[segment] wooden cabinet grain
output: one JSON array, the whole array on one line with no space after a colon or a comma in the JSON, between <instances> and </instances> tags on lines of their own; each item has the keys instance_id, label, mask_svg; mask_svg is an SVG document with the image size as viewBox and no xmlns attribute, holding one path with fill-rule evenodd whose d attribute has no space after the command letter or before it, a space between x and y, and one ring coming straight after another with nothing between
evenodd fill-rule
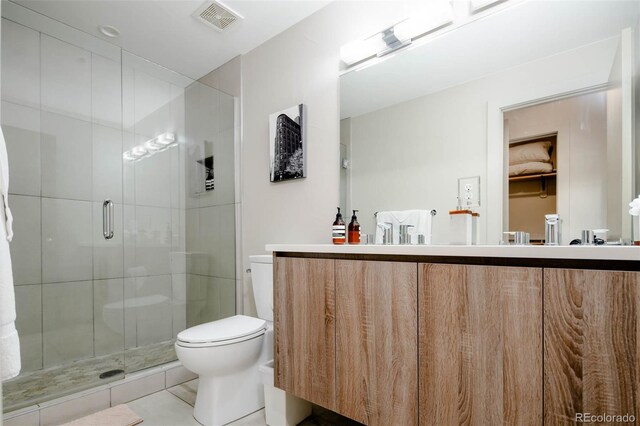
<instances>
[{"instance_id":1,"label":"wooden cabinet grain","mask_svg":"<svg viewBox=\"0 0 640 426\"><path fill-rule=\"evenodd\" d=\"M369 425L483 425L492 424L537 425L575 424L576 413L640 416L640 272L629 272L402 262L391 261L278 257L274 259L275 385L292 394Z\"/></svg>"},{"instance_id":2,"label":"wooden cabinet grain","mask_svg":"<svg viewBox=\"0 0 640 426\"><path fill-rule=\"evenodd\" d=\"M418 425L417 404L418 400L417 361L417 264L411 263L336 260L336 407L338 412L348 417L368 425Z\"/></svg>"},{"instance_id":3,"label":"wooden cabinet grain","mask_svg":"<svg viewBox=\"0 0 640 426\"><path fill-rule=\"evenodd\" d=\"M421 425L447 425L460 424L481 425L494 424L540 425L542 421L542 269L438 264L419 264L419 405Z\"/></svg>"},{"instance_id":4,"label":"wooden cabinet grain","mask_svg":"<svg viewBox=\"0 0 640 426\"><path fill-rule=\"evenodd\" d=\"M334 260L323 259L274 258L274 301L275 385L285 391L329 409L335 410L335 295Z\"/></svg>"},{"instance_id":5,"label":"wooden cabinet grain","mask_svg":"<svg viewBox=\"0 0 640 426\"><path fill-rule=\"evenodd\" d=\"M544 269L544 388L545 424L574 424L578 413L619 415L632 414L638 419L640 412L640 311L640 273L558 269Z\"/></svg>"}]
</instances>

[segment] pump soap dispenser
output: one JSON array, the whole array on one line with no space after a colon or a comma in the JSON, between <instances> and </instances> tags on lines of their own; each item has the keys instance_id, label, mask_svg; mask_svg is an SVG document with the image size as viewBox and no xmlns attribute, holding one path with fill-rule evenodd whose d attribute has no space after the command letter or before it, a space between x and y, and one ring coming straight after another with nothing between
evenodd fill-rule
<instances>
[{"instance_id":1,"label":"pump soap dispenser","mask_svg":"<svg viewBox=\"0 0 640 426\"><path fill-rule=\"evenodd\" d=\"M353 210L353 215L350 223L348 227L348 243L356 245L356 244L360 244L360 225L357 220L356 213L359 210Z\"/></svg>"},{"instance_id":2,"label":"pump soap dispenser","mask_svg":"<svg viewBox=\"0 0 640 426\"><path fill-rule=\"evenodd\" d=\"M337 208L338 212L336 218L333 224L332 233L332 240L333 244L341 245L346 243L346 228L345 223L340 212L340 207Z\"/></svg>"}]
</instances>

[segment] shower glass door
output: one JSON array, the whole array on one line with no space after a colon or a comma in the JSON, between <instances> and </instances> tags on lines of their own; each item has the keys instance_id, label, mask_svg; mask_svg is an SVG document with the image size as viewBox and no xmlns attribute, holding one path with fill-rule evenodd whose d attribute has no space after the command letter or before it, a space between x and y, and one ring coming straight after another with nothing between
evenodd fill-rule
<instances>
[{"instance_id":1,"label":"shower glass door","mask_svg":"<svg viewBox=\"0 0 640 426\"><path fill-rule=\"evenodd\" d=\"M9 202L14 216L14 239L10 245L15 287L17 318L16 325L20 336L22 371L18 377L3 384L4 410L9 411L121 378L125 369L123 305L124 281L123 223L121 54L119 49L102 49L99 54L74 37L63 40L17 19L2 18L2 92L1 119L9 156L10 182ZM2 13L12 13L18 6L7 1Z\"/></svg>"}]
</instances>

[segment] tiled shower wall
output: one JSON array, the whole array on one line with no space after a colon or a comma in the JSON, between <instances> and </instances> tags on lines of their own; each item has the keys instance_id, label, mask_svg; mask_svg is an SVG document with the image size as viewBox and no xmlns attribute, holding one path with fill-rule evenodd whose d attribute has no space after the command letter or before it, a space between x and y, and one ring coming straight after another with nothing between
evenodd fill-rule
<instances>
[{"instance_id":1,"label":"tiled shower wall","mask_svg":"<svg viewBox=\"0 0 640 426\"><path fill-rule=\"evenodd\" d=\"M213 153L215 190L198 193L190 182L193 174L187 169L186 202L187 291L187 327L235 315L236 281L235 245L236 241L235 215L236 217L234 138L234 97L195 81L185 92L186 104L186 129L189 142L187 146L186 164L188 168L203 157Z\"/></svg>"},{"instance_id":2,"label":"tiled shower wall","mask_svg":"<svg viewBox=\"0 0 640 426\"><path fill-rule=\"evenodd\" d=\"M21 338L24 372L168 340L187 326L235 314L235 256L233 98L129 54L107 58L3 18L2 29L2 120L10 161L10 201L15 219L15 237L11 247L17 299L17 325ZM210 141L215 155L216 190L203 194L193 194L187 178L199 151L196 147ZM134 163L122 162L122 152L165 132L175 132L181 145ZM115 203L115 237L106 241L102 235L102 201L108 198Z\"/></svg>"}]
</instances>

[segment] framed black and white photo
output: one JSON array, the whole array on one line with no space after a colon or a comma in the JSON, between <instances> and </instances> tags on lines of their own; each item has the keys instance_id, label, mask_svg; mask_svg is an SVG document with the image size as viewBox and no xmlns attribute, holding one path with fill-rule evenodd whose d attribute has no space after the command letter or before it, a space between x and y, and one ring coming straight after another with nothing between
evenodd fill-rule
<instances>
[{"instance_id":1,"label":"framed black and white photo","mask_svg":"<svg viewBox=\"0 0 640 426\"><path fill-rule=\"evenodd\" d=\"M270 115L269 120L270 152L270 159L271 163L270 172L270 178L271 182L277 182L306 177L306 160L304 127L303 114L304 108L302 104L295 106Z\"/></svg>"}]
</instances>

